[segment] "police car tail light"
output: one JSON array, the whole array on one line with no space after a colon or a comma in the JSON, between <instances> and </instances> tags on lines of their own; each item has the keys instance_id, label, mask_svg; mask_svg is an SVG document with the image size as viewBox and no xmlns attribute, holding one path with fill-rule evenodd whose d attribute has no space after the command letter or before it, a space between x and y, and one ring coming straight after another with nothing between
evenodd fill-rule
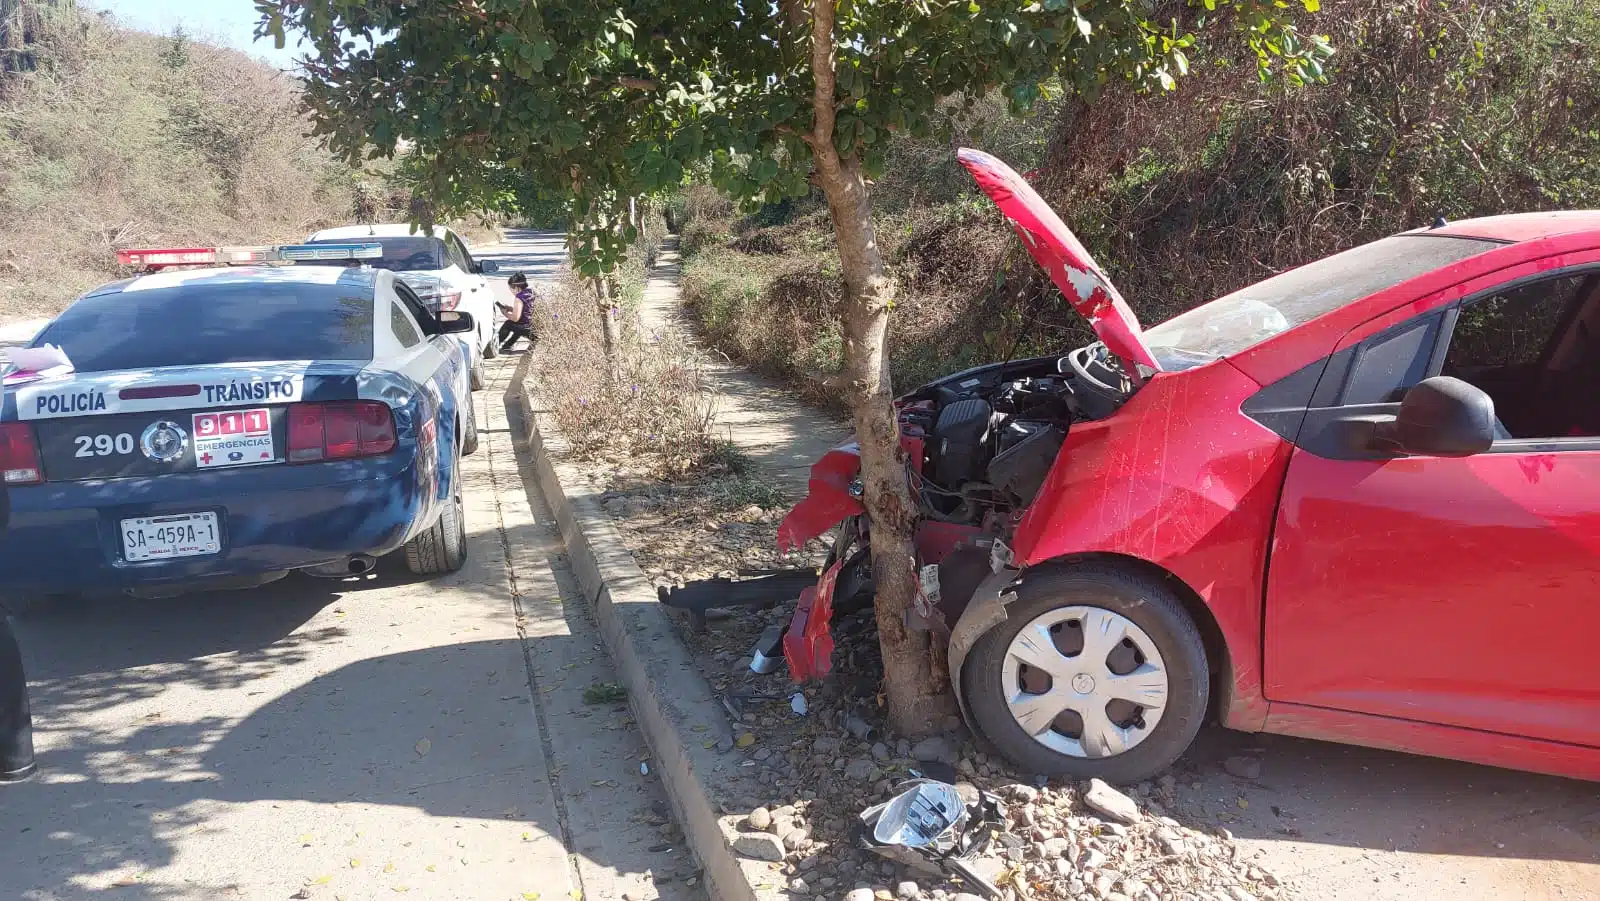
<instances>
[{"instance_id":1,"label":"police car tail light","mask_svg":"<svg viewBox=\"0 0 1600 901\"><path fill-rule=\"evenodd\" d=\"M376 456L392 451L397 443L393 417L388 406L380 402L356 402L302 403L289 407L288 462L308 462Z\"/></svg>"},{"instance_id":2,"label":"police car tail light","mask_svg":"<svg viewBox=\"0 0 1600 901\"><path fill-rule=\"evenodd\" d=\"M439 307L440 311L451 311L456 310L461 298L462 294L459 290L451 292L441 292L439 296Z\"/></svg>"},{"instance_id":3,"label":"police car tail light","mask_svg":"<svg viewBox=\"0 0 1600 901\"><path fill-rule=\"evenodd\" d=\"M25 423L0 423L0 481L7 485L29 485L43 482L42 465L32 425Z\"/></svg>"}]
</instances>

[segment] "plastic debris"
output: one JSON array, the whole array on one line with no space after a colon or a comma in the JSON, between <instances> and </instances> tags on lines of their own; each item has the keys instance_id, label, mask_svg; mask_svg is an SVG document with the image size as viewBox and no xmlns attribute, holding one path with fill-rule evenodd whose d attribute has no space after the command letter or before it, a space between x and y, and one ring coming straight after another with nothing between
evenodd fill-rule
<instances>
[{"instance_id":1,"label":"plastic debris","mask_svg":"<svg viewBox=\"0 0 1600 901\"><path fill-rule=\"evenodd\" d=\"M859 815L861 846L881 856L920 871L931 871L958 878L973 891L995 900L1002 897L1000 889L974 869L973 863L988 845L994 827L1005 820L1000 798L983 791L972 804L966 804L955 784L920 778L901 783L899 792L888 801L868 808Z\"/></svg>"}]
</instances>

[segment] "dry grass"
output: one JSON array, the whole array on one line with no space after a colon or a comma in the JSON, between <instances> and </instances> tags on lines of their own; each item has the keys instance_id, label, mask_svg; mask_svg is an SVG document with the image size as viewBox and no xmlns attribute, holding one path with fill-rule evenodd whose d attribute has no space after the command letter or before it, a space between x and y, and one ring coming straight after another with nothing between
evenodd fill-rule
<instances>
[{"instance_id":1,"label":"dry grass","mask_svg":"<svg viewBox=\"0 0 1600 901\"><path fill-rule=\"evenodd\" d=\"M359 173L335 161L309 133L296 82L271 66L239 52L193 39L153 35L118 27L113 18L62 18L39 46L37 70L0 76L0 320L53 315L85 290L128 274L115 265L115 251L136 246L207 246L300 241L316 229L358 221L362 213L379 222L407 215L410 188L390 165ZM498 241L498 222L477 215L454 223L473 242Z\"/></svg>"},{"instance_id":2,"label":"dry grass","mask_svg":"<svg viewBox=\"0 0 1600 901\"><path fill-rule=\"evenodd\" d=\"M603 353L601 314L589 290L570 277L548 293L540 308L537 372L540 396L550 406L579 458L592 461L629 461L632 469L665 478L680 478L715 466L728 467L727 447L713 437L714 404L702 376L698 354L677 336L646 333L629 310L623 307L608 313L622 319L621 340L614 374Z\"/></svg>"},{"instance_id":3,"label":"dry grass","mask_svg":"<svg viewBox=\"0 0 1600 901\"><path fill-rule=\"evenodd\" d=\"M316 228L337 223L350 215L354 174L332 161L307 134L294 82L271 67L233 50L121 29L110 20L88 18L43 48L45 57L36 72L8 74L0 99L0 272L0 317L51 315L84 290L119 276L114 257L116 249L139 245L200 245L298 240Z\"/></svg>"}]
</instances>

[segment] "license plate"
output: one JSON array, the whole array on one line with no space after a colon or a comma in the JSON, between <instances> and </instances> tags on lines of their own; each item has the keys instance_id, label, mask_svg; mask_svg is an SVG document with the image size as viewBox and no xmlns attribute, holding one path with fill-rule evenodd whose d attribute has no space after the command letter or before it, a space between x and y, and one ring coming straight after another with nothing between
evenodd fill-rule
<instances>
[{"instance_id":1,"label":"license plate","mask_svg":"<svg viewBox=\"0 0 1600 901\"><path fill-rule=\"evenodd\" d=\"M121 528L124 557L129 562L169 559L219 553L221 548L217 513L192 513L155 517L126 519L121 521Z\"/></svg>"}]
</instances>

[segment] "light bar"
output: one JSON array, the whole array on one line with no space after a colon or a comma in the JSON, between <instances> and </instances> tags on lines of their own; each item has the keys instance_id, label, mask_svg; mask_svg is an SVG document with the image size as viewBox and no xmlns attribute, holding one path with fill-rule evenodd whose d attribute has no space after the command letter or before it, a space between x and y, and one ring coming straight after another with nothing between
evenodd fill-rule
<instances>
[{"instance_id":1,"label":"light bar","mask_svg":"<svg viewBox=\"0 0 1600 901\"><path fill-rule=\"evenodd\" d=\"M132 267L144 272L153 272L166 267L192 265L244 265L302 261L353 261L382 258L383 252L381 243L322 244L274 246L250 246L207 248L144 249L117 251L117 264Z\"/></svg>"},{"instance_id":2,"label":"light bar","mask_svg":"<svg viewBox=\"0 0 1600 901\"><path fill-rule=\"evenodd\" d=\"M160 249L142 249L118 251L116 257L118 264L137 268L143 271L154 271L166 267L188 265L231 265L272 262L277 259L276 249L270 246L246 246L242 247Z\"/></svg>"},{"instance_id":3,"label":"light bar","mask_svg":"<svg viewBox=\"0 0 1600 901\"><path fill-rule=\"evenodd\" d=\"M116 257L118 264L148 269L157 269L165 266L186 265L213 263L217 261L217 250L213 248L188 248L186 249L146 249L118 251Z\"/></svg>"},{"instance_id":4,"label":"light bar","mask_svg":"<svg viewBox=\"0 0 1600 901\"><path fill-rule=\"evenodd\" d=\"M245 246L243 247L224 247L217 250L218 262L234 265L272 262L278 259L276 248L271 246Z\"/></svg>"},{"instance_id":5,"label":"light bar","mask_svg":"<svg viewBox=\"0 0 1600 901\"><path fill-rule=\"evenodd\" d=\"M329 244L290 245L278 247L277 251L280 259L286 261L314 261L380 259L383 254L382 244L377 243L355 244Z\"/></svg>"}]
</instances>

